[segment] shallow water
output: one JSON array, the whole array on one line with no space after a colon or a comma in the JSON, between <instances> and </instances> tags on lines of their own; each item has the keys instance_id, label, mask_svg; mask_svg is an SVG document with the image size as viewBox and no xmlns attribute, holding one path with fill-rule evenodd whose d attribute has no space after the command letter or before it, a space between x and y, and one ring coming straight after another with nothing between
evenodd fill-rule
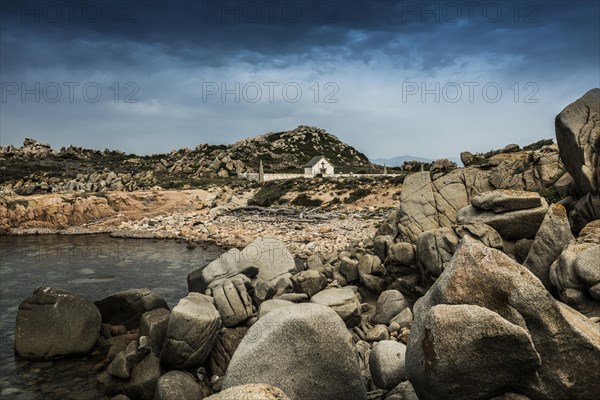
<instances>
[{"instance_id":1,"label":"shallow water","mask_svg":"<svg viewBox=\"0 0 600 400\"><path fill-rule=\"evenodd\" d=\"M107 398L96 391L93 367L102 358L82 357L74 359L32 362L14 358L13 349L15 320L19 304L32 293L37 286L50 286L83 295L94 301L115 292L132 288L146 287L158 292L172 307L187 294L187 274L218 257L222 251L216 246L199 246L192 250L187 249L185 243L163 240L118 239L103 235L68 236L62 235L40 235L36 236L0 236L0 399L102 399Z\"/></svg>"}]
</instances>

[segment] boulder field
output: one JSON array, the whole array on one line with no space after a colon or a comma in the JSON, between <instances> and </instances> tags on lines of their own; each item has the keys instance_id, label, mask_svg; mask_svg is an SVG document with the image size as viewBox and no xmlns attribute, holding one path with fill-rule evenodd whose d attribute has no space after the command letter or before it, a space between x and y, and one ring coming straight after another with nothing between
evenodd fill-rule
<instances>
[{"instance_id":1,"label":"boulder field","mask_svg":"<svg viewBox=\"0 0 600 400\"><path fill-rule=\"evenodd\" d=\"M80 295L53 288L37 288L18 308L14 353L27 359L52 359L101 351L105 361L95 366L98 387L115 400L135 399L288 400L443 400L447 399L596 400L600 398L600 224L599 190L600 89L593 89L556 116L557 146L546 146L530 152L524 169L520 157L499 153L484 161L464 153L465 159L480 163L461 170L417 172L406 177L399 208L390 213L371 242L351 245L339 252L316 252L301 263L281 240L262 236L241 249L232 249L187 277L189 293L172 308L152 289L130 289L94 302ZM551 184L561 198L553 202L539 194Z\"/></svg>"}]
</instances>

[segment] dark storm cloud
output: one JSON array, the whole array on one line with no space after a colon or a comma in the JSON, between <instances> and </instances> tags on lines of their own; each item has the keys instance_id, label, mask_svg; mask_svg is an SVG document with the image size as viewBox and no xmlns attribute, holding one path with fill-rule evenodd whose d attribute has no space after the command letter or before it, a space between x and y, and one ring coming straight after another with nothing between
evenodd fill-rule
<instances>
[{"instance_id":1,"label":"dark storm cloud","mask_svg":"<svg viewBox=\"0 0 600 400\"><path fill-rule=\"evenodd\" d=\"M308 55L316 61L336 56L369 62L378 48L403 65L416 65L425 70L450 65L456 62L457 56L476 55L482 52L523 58L522 64L553 63L547 67L561 68L566 60L597 61L598 49L588 45L590 38L598 36L598 3L593 1L555 2L514 2L324 1L206 1L40 2L7 1L2 3L3 68L14 69L46 63L67 64L72 68L93 68L114 64L130 65L137 62L142 63L159 54L191 67L200 65L216 67L239 61L281 68L294 61L296 56ZM149 69L160 68L160 64L144 66Z\"/></svg>"},{"instance_id":2,"label":"dark storm cloud","mask_svg":"<svg viewBox=\"0 0 600 400\"><path fill-rule=\"evenodd\" d=\"M122 148L134 152L153 152L205 142L231 142L246 136L308 124L320 125L372 156L390 156L409 153L430 157L453 156L465 148L487 150L513 140L521 144L551 136L553 115L584 92L600 84L600 3L596 1L353 1L322 0L292 1L112 1L26 1L4 0L0 2L0 71L2 84L25 84L79 82L75 102L32 101L33 96L10 95L0 111L0 144L19 144L27 134L56 145L74 144L100 148ZM474 103L442 104L416 95L402 102L403 81L425 82L427 86L454 81L498 82L504 90L503 102L490 104L479 96ZM207 81L225 82L227 86L253 81L296 82L304 87L303 102L281 101L281 92L275 102L236 102L215 96L212 102L203 102L202 84ZM337 84L336 103L311 100L311 82ZM104 94L100 102L82 101L81 89L87 82L101 86ZM539 89L538 104L522 104L524 85L532 81ZM136 84L135 104L123 102L127 82ZM511 84L519 81L519 101L512 102ZM115 81L120 89L118 102L112 101ZM502 118L503 124L488 122Z\"/></svg>"}]
</instances>

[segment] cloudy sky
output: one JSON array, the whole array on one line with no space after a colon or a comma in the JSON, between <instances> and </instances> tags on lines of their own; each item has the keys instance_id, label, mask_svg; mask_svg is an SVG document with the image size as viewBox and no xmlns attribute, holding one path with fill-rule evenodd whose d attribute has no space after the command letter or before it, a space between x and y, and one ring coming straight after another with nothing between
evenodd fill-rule
<instances>
[{"instance_id":1,"label":"cloudy sky","mask_svg":"<svg viewBox=\"0 0 600 400\"><path fill-rule=\"evenodd\" d=\"M109 148L144 154L163 152L200 143L232 143L244 137L306 125L320 126L374 158L408 154L430 158L457 157L461 150L484 151L511 143L525 144L554 136L553 119L560 110L592 88L600 86L600 2L596 1L346 1L327 0L289 1L20 1L2 0L0 27L0 145L21 144L24 137L32 137L58 147L70 144L100 149Z\"/></svg>"}]
</instances>

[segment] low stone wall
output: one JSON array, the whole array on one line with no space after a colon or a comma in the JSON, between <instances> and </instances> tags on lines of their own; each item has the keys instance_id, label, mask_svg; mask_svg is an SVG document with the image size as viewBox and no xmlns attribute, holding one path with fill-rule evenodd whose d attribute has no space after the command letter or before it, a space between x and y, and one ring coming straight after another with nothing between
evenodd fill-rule
<instances>
[{"instance_id":1,"label":"low stone wall","mask_svg":"<svg viewBox=\"0 0 600 400\"><path fill-rule=\"evenodd\" d=\"M305 177L305 175L300 173L264 173L264 181L268 181L286 179L291 179ZM259 173L248 173L245 178L252 181L259 181Z\"/></svg>"},{"instance_id":2,"label":"low stone wall","mask_svg":"<svg viewBox=\"0 0 600 400\"><path fill-rule=\"evenodd\" d=\"M308 176L304 174L298 173L264 173L264 181L300 178L304 177L308 178L312 178L312 176ZM321 176L328 178L355 177L392 177L401 176L401 174L329 174ZM241 175L242 177L252 181L259 181L259 173L246 173Z\"/></svg>"}]
</instances>

